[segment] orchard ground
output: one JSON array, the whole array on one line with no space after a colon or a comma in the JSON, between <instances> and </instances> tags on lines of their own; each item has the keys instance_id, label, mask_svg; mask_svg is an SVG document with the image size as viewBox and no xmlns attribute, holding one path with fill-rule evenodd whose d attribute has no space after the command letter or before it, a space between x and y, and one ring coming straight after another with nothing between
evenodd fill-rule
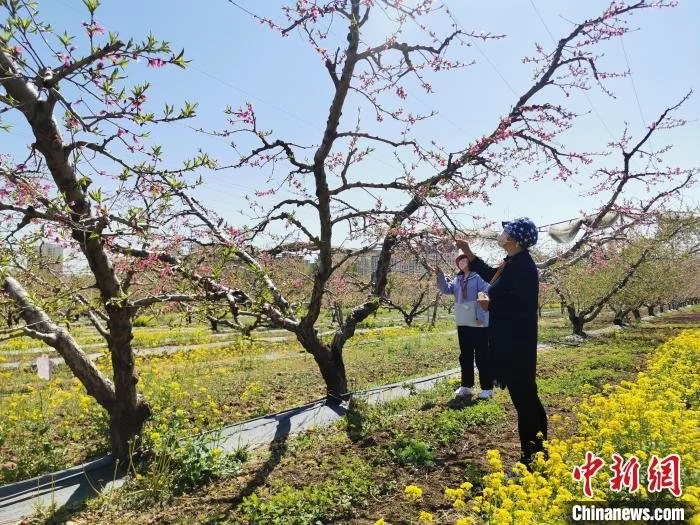
<instances>
[{"instance_id":1,"label":"orchard ground","mask_svg":"<svg viewBox=\"0 0 700 525\"><path fill-rule=\"evenodd\" d=\"M145 430L146 437L157 441L165 435L189 436L238 421L286 409L325 396L323 382L311 355L305 352L290 333L279 331L256 334L251 341L234 333L214 334L204 326L160 327L137 327L134 340L136 347L146 351L167 350L163 355L142 355L137 358L141 389L154 408L154 417ZM0 483L8 483L71 466L108 451L107 415L64 365L56 368L50 381L41 380L29 365L37 356L35 339L14 339L0 349L0 359L28 364L18 369L0 369L0 392L3 400L0 417L4 423L0 429ZM363 330L352 339L345 353L351 390L355 390L421 376L457 366L458 347L452 319L446 313L432 332L402 326L399 319L387 313L365 323ZM540 341L546 344L570 333L567 323L552 310L542 321ZM94 331L82 326L75 337L83 344L96 344L98 340ZM95 362L104 373L111 374L109 358L102 357ZM46 347L46 354L57 356Z\"/></svg>"},{"instance_id":2,"label":"orchard ground","mask_svg":"<svg viewBox=\"0 0 700 525\"><path fill-rule=\"evenodd\" d=\"M212 475L213 481L176 490L166 479L172 466L157 461L135 467L133 480L124 487L94 500L69 516L75 523L162 523L219 522L242 523L373 523L381 517L389 523L416 523L420 510L448 523L452 505L444 496L445 488L468 482L480 491L482 475L487 471L486 449L499 449L507 469L515 463L519 453L514 411L506 393L499 391L492 402L455 403L452 399L453 383L445 382L436 389L377 407L357 405L340 424L276 442L267 450L238 451L233 468ZM157 449L171 432L188 435L240 419L288 407L323 395L321 383L312 360L289 340L260 345L231 340L231 346L197 349L160 357L145 357L139 365L145 392L157 413L144 432ZM570 418L584 397L629 378L644 368L647 354L685 328L700 327L700 311L697 306L630 329L591 339L579 347L558 343L569 331L566 321L551 310L541 321L540 340L554 346L539 357L539 386L551 420L551 437L575 433ZM27 432L4 433L3 455L12 450L17 456L3 458L3 464L14 460L17 466L7 472L16 479L58 467L106 450L103 415L87 396L70 393L79 388L61 369L50 383L40 383L26 372L23 377L9 376L3 382L17 411L22 401L39 413L26 412L37 426L25 425ZM451 321L445 318L433 333L399 327L366 331L353 339L346 352L349 373L355 389L417 376L455 366L457 345ZM405 486L420 485L423 494L419 502L408 501L404 495ZM40 510L37 521L52 519L50 509ZM52 418L50 406L54 402L58 408Z\"/></svg>"}]
</instances>

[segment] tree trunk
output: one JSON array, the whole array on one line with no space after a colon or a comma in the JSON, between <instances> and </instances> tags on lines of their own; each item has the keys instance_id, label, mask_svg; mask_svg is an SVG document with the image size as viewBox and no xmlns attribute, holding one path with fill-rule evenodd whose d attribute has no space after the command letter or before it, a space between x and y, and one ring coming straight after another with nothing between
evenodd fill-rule
<instances>
[{"instance_id":1,"label":"tree trunk","mask_svg":"<svg viewBox=\"0 0 700 525\"><path fill-rule=\"evenodd\" d=\"M617 311L613 310L614 314L613 324L619 326L629 326L629 315L632 310L625 310Z\"/></svg>"},{"instance_id":2,"label":"tree trunk","mask_svg":"<svg viewBox=\"0 0 700 525\"><path fill-rule=\"evenodd\" d=\"M436 323L437 313L439 305L439 295L437 295L433 305L433 309L432 316L430 323L430 328L432 329L435 327Z\"/></svg>"},{"instance_id":3,"label":"tree trunk","mask_svg":"<svg viewBox=\"0 0 700 525\"><path fill-rule=\"evenodd\" d=\"M664 304L663 304L659 305L660 314L661 313L665 312L664 311Z\"/></svg>"},{"instance_id":4,"label":"tree trunk","mask_svg":"<svg viewBox=\"0 0 700 525\"><path fill-rule=\"evenodd\" d=\"M538 318L542 318L542 314L543 306L540 305L538 308Z\"/></svg>"},{"instance_id":5,"label":"tree trunk","mask_svg":"<svg viewBox=\"0 0 700 525\"><path fill-rule=\"evenodd\" d=\"M327 388L327 395L333 399L341 398L348 392L347 381L342 353L333 352L327 347L320 347L317 351L312 353L321 373Z\"/></svg>"},{"instance_id":6,"label":"tree trunk","mask_svg":"<svg viewBox=\"0 0 700 525\"><path fill-rule=\"evenodd\" d=\"M565 314L565 310L566 306L564 302L562 301L560 304L561 311L561 315L563 315Z\"/></svg>"},{"instance_id":7,"label":"tree trunk","mask_svg":"<svg viewBox=\"0 0 700 525\"><path fill-rule=\"evenodd\" d=\"M151 410L148 404L139 395L136 404L132 406L126 399L117 398L113 413L111 414L110 423L110 433L111 451L113 455L121 460L127 460L131 454L132 450L132 440L141 434L145 421L151 416Z\"/></svg>"},{"instance_id":8,"label":"tree trunk","mask_svg":"<svg viewBox=\"0 0 700 525\"><path fill-rule=\"evenodd\" d=\"M344 325L344 318L342 308L342 306L337 302L333 304L332 309L333 316L332 321L337 323L340 328Z\"/></svg>"},{"instance_id":9,"label":"tree trunk","mask_svg":"<svg viewBox=\"0 0 700 525\"><path fill-rule=\"evenodd\" d=\"M337 349L333 349L327 345L324 345L319 339L316 331L311 324L303 327L296 333L297 339L308 353L313 355L326 385L328 398L340 398L348 392L346 373L342 353L342 345L339 344Z\"/></svg>"},{"instance_id":10,"label":"tree trunk","mask_svg":"<svg viewBox=\"0 0 700 525\"><path fill-rule=\"evenodd\" d=\"M632 313L634 317L637 322L641 321L641 313L639 309L637 308L636 308L632 310Z\"/></svg>"},{"instance_id":11,"label":"tree trunk","mask_svg":"<svg viewBox=\"0 0 700 525\"><path fill-rule=\"evenodd\" d=\"M647 307L649 317L650 316L655 316L654 306L653 305L648 305Z\"/></svg>"},{"instance_id":12,"label":"tree trunk","mask_svg":"<svg viewBox=\"0 0 700 525\"><path fill-rule=\"evenodd\" d=\"M113 369L116 399L113 411L111 413L110 430L112 446L112 453L119 458L126 459L129 454L129 441L140 434L144 423L151 415L150 407L137 391L138 378L135 369L135 359L131 344L133 337L131 315L129 309L125 307L108 306L110 335L109 342L109 347Z\"/></svg>"},{"instance_id":13,"label":"tree trunk","mask_svg":"<svg viewBox=\"0 0 700 525\"><path fill-rule=\"evenodd\" d=\"M219 324L217 319L210 319L210 323L211 329L213 332L218 332L218 324Z\"/></svg>"},{"instance_id":14,"label":"tree trunk","mask_svg":"<svg viewBox=\"0 0 700 525\"><path fill-rule=\"evenodd\" d=\"M575 317L574 319L570 319L572 324L572 334L582 337L587 337L583 329L585 322L582 317Z\"/></svg>"},{"instance_id":15,"label":"tree trunk","mask_svg":"<svg viewBox=\"0 0 700 525\"><path fill-rule=\"evenodd\" d=\"M572 326L572 333L577 336L586 337L586 335L583 329L585 322L582 316L577 315L575 306L566 304L566 308L568 315L569 320Z\"/></svg>"},{"instance_id":16,"label":"tree trunk","mask_svg":"<svg viewBox=\"0 0 700 525\"><path fill-rule=\"evenodd\" d=\"M108 344L112 359L114 383L107 381L80 349L67 332L53 324L43 311L36 309L33 313L47 330L40 330L46 335L46 342L56 348L89 392L111 415L115 434L118 438L114 453L125 458L128 453L128 439L140 431L143 421L150 411L137 394L133 352L131 348L132 330L131 308L127 304L122 287L105 247L102 226L86 226L93 223L92 206L87 190L71 160L53 111L59 98L51 94L44 100L21 75L13 74L16 68L11 56L0 50L0 77L4 77L3 85L8 95L18 101L18 106L31 126L35 141L33 148L42 154L59 193L64 199L74 225L70 234L84 255L108 313Z\"/></svg>"}]
</instances>

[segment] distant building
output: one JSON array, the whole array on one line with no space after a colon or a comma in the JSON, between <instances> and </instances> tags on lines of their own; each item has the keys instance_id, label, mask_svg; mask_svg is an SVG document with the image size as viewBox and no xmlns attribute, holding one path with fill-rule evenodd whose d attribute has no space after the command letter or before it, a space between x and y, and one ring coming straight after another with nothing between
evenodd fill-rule
<instances>
[{"instance_id":1,"label":"distant building","mask_svg":"<svg viewBox=\"0 0 700 525\"><path fill-rule=\"evenodd\" d=\"M59 244L51 242L43 239L38 246L37 250L41 267L45 268L55 273L61 274L63 273L64 253L64 248Z\"/></svg>"},{"instance_id":2,"label":"distant building","mask_svg":"<svg viewBox=\"0 0 700 525\"><path fill-rule=\"evenodd\" d=\"M451 255L443 252L436 247L433 247L422 253L420 262L415 255L409 252L399 250L392 254L391 263L391 271L404 274L422 274L426 271L423 263L427 264L432 267L439 265L445 265L444 260L450 260ZM378 247L358 256L356 260L355 265L357 272L362 275L370 275L376 270L382 248Z\"/></svg>"}]
</instances>

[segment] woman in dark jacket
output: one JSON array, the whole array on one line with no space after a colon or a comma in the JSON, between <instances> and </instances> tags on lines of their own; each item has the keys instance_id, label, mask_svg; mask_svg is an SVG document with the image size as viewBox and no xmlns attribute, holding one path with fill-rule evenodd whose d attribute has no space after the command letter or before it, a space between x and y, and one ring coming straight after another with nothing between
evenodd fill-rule
<instances>
[{"instance_id":1,"label":"woman in dark jacket","mask_svg":"<svg viewBox=\"0 0 700 525\"><path fill-rule=\"evenodd\" d=\"M490 324L489 339L492 362L491 370L497 384L503 388L507 388L518 415L518 427L522 452L521 460L528 465L534 453L543 450L543 441L547 436L547 417L537 392L536 379L536 368L539 278L537 268L527 249L537 243L537 228L529 218L521 218L503 223L504 232L499 235L498 243L508 254L498 268L493 268L474 255L466 241L458 240L457 245L467 256L470 261L470 268L490 284L487 298L481 299L480 304L489 310Z\"/></svg>"}]
</instances>

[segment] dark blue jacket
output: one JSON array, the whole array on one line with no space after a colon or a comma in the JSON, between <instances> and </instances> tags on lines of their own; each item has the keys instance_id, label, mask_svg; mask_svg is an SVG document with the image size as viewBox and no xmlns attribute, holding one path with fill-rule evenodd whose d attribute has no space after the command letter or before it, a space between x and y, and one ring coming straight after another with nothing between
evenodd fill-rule
<instances>
[{"instance_id":1,"label":"dark blue jacket","mask_svg":"<svg viewBox=\"0 0 700 525\"><path fill-rule=\"evenodd\" d=\"M503 386L519 381L529 382L535 379L537 343L539 277L535 263L527 250L523 250L515 255L506 257L504 269L499 278L491 285L488 293L490 301L489 306L490 328L489 335L491 358L495 379ZM498 269L488 265L478 257L470 263L470 269L490 283Z\"/></svg>"}]
</instances>

